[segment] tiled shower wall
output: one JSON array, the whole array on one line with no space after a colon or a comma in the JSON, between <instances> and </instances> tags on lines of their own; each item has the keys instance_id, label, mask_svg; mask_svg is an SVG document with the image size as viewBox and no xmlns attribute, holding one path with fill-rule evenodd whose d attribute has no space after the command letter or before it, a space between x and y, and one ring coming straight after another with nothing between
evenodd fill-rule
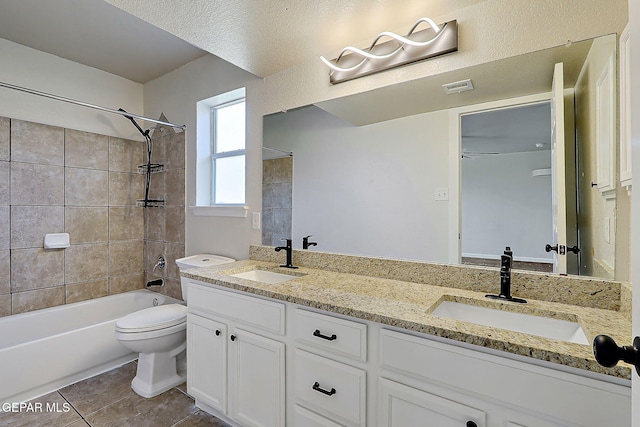
<instances>
[{"instance_id":1,"label":"tiled shower wall","mask_svg":"<svg viewBox=\"0 0 640 427\"><path fill-rule=\"evenodd\" d=\"M270 246L278 246L282 244L282 238L291 238L292 230L292 196L293 174L293 157L284 157L286 158L271 159L263 161L263 198L262 213L263 217L262 224L262 244Z\"/></svg>"},{"instance_id":2,"label":"tiled shower wall","mask_svg":"<svg viewBox=\"0 0 640 427\"><path fill-rule=\"evenodd\" d=\"M153 131L152 138L152 162L164 165L164 172L155 173L151 174L151 181L149 199L155 199L164 200L164 207L145 207L145 271L146 281L162 278L164 282L164 287L150 289L181 299L180 277L175 261L185 255L185 132L176 132L173 128L161 126ZM166 259L166 266L165 270L153 269L160 255ZM166 121L165 117L161 115L160 120Z\"/></svg>"},{"instance_id":3,"label":"tiled shower wall","mask_svg":"<svg viewBox=\"0 0 640 427\"><path fill-rule=\"evenodd\" d=\"M136 200L144 196L144 176L137 172L137 166L144 163L143 142L123 139L13 119L0 118L0 316L4 316L118 293L144 287L143 263L144 209L136 206ZM44 234L69 232L71 247L64 249L43 249Z\"/></svg>"}]
</instances>

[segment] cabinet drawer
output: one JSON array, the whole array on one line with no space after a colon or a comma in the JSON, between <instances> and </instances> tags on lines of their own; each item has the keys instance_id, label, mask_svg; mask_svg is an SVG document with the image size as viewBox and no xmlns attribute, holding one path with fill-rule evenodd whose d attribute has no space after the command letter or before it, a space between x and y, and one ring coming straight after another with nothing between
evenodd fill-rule
<instances>
[{"instance_id":1,"label":"cabinet drawer","mask_svg":"<svg viewBox=\"0 0 640 427\"><path fill-rule=\"evenodd\" d=\"M355 358L362 361L366 361L367 335L367 325L351 321L340 319L332 316L312 312L300 309L296 309L295 314L295 337L298 341L339 354Z\"/></svg>"},{"instance_id":2,"label":"cabinet drawer","mask_svg":"<svg viewBox=\"0 0 640 427\"><path fill-rule=\"evenodd\" d=\"M429 426L448 427L471 425L482 427L486 427L486 414L482 411L454 401L442 398L438 396L382 378L379 381L378 427L413 426L425 425L427 419Z\"/></svg>"},{"instance_id":3,"label":"cabinet drawer","mask_svg":"<svg viewBox=\"0 0 640 427\"><path fill-rule=\"evenodd\" d=\"M295 359L295 375L294 394L299 404L348 426L365 426L366 372L362 370L322 357L300 350L296 348Z\"/></svg>"},{"instance_id":4,"label":"cabinet drawer","mask_svg":"<svg viewBox=\"0 0 640 427\"><path fill-rule=\"evenodd\" d=\"M341 425L308 410L298 405L295 405L294 420L294 426L309 427L342 427Z\"/></svg>"},{"instance_id":5,"label":"cabinet drawer","mask_svg":"<svg viewBox=\"0 0 640 427\"><path fill-rule=\"evenodd\" d=\"M284 335L285 329L285 308L284 304L209 287L190 282L188 293L188 306L189 310L203 311L218 316L222 316L255 328Z\"/></svg>"}]
</instances>

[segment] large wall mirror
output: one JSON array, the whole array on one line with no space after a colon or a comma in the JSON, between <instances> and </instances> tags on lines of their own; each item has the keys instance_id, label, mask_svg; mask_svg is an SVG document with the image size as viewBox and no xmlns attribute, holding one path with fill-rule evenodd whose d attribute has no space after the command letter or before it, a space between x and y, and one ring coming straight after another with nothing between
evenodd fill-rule
<instances>
[{"instance_id":1,"label":"large wall mirror","mask_svg":"<svg viewBox=\"0 0 640 427\"><path fill-rule=\"evenodd\" d=\"M554 272L554 250L546 252L546 245L558 245L557 232L561 230L565 249L579 248L579 252L566 251L564 273L628 280L628 237L618 234L616 224L629 224L629 195L614 182L605 183L601 169L604 160L615 176L616 118L615 79L616 35L608 35L353 95L264 117L263 244L279 245L282 238L293 238L295 248L302 248L302 238L312 234L313 250L369 256L436 262L493 265L506 246L511 246L519 268ZM471 78L474 90L446 95L441 85ZM551 85L561 63L561 87L556 89L555 108ZM554 138L559 132L562 142L560 163L555 163ZM562 124L551 116L560 104L564 110ZM553 216L559 199L564 208L558 219ZM604 146L615 151L602 151Z\"/></svg>"}]
</instances>

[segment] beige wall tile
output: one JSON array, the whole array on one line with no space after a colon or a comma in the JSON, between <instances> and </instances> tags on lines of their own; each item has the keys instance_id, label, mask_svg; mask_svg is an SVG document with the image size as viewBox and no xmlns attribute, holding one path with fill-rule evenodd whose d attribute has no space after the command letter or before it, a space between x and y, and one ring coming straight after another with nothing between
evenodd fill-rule
<instances>
[{"instance_id":1,"label":"beige wall tile","mask_svg":"<svg viewBox=\"0 0 640 427\"><path fill-rule=\"evenodd\" d=\"M65 281L67 284L91 281L107 278L109 273L109 244L91 244L73 245L65 250Z\"/></svg>"},{"instance_id":2,"label":"beige wall tile","mask_svg":"<svg viewBox=\"0 0 640 427\"><path fill-rule=\"evenodd\" d=\"M142 240L144 237L144 207L126 206L124 207L111 207L109 210L109 235L111 241L120 240Z\"/></svg>"},{"instance_id":3,"label":"beige wall tile","mask_svg":"<svg viewBox=\"0 0 640 427\"><path fill-rule=\"evenodd\" d=\"M100 135L93 133L67 129L65 131L65 166L105 170L109 170L109 137L105 135Z\"/></svg>"},{"instance_id":4,"label":"beige wall tile","mask_svg":"<svg viewBox=\"0 0 640 427\"><path fill-rule=\"evenodd\" d=\"M181 258L185 256L185 245L181 244L167 243L165 245L166 272L166 277L175 279L180 280L179 270L174 260Z\"/></svg>"},{"instance_id":5,"label":"beige wall tile","mask_svg":"<svg viewBox=\"0 0 640 427\"><path fill-rule=\"evenodd\" d=\"M11 269L11 291L15 292L61 285L64 285L64 251L59 249L57 250L45 250L41 248L34 249L20 249L12 250L10 255Z\"/></svg>"},{"instance_id":6,"label":"beige wall tile","mask_svg":"<svg viewBox=\"0 0 640 427\"><path fill-rule=\"evenodd\" d=\"M166 260L165 249L165 245L163 241L150 241L148 240L144 242L144 271L159 277L164 277L166 272L166 266L164 272L158 268L154 273L153 269L158 260L158 256L163 256Z\"/></svg>"},{"instance_id":7,"label":"beige wall tile","mask_svg":"<svg viewBox=\"0 0 640 427\"><path fill-rule=\"evenodd\" d=\"M108 206L109 202L109 182L108 171L73 168L65 168L65 197L66 205L77 206Z\"/></svg>"},{"instance_id":8,"label":"beige wall tile","mask_svg":"<svg viewBox=\"0 0 640 427\"><path fill-rule=\"evenodd\" d=\"M64 168L60 166L55 166L23 163L11 161L11 205L64 205L65 189L64 181L65 177Z\"/></svg>"},{"instance_id":9,"label":"beige wall tile","mask_svg":"<svg viewBox=\"0 0 640 427\"><path fill-rule=\"evenodd\" d=\"M0 117L0 160L6 161L10 161L10 119L5 117Z\"/></svg>"},{"instance_id":10,"label":"beige wall tile","mask_svg":"<svg viewBox=\"0 0 640 427\"><path fill-rule=\"evenodd\" d=\"M11 122L11 161L63 166L64 164L64 129L59 127L13 119Z\"/></svg>"},{"instance_id":11,"label":"beige wall tile","mask_svg":"<svg viewBox=\"0 0 640 427\"><path fill-rule=\"evenodd\" d=\"M65 287L66 295L66 304L92 299L107 296L109 288L107 278L101 280L71 284L67 284Z\"/></svg>"},{"instance_id":12,"label":"beige wall tile","mask_svg":"<svg viewBox=\"0 0 640 427\"><path fill-rule=\"evenodd\" d=\"M184 169L178 169L165 172L165 204L168 206L185 206L185 180Z\"/></svg>"},{"instance_id":13,"label":"beige wall tile","mask_svg":"<svg viewBox=\"0 0 640 427\"><path fill-rule=\"evenodd\" d=\"M167 169L172 170L185 168L185 132L179 132L170 137L165 147L165 165Z\"/></svg>"},{"instance_id":14,"label":"beige wall tile","mask_svg":"<svg viewBox=\"0 0 640 427\"><path fill-rule=\"evenodd\" d=\"M120 293L139 289L143 289L145 284L144 279L144 273L131 275L115 277L109 277L109 291L110 295L112 295Z\"/></svg>"},{"instance_id":15,"label":"beige wall tile","mask_svg":"<svg viewBox=\"0 0 640 427\"><path fill-rule=\"evenodd\" d=\"M109 137L109 170L113 171L130 172L136 172L138 167L146 162L146 143L144 142L113 137Z\"/></svg>"},{"instance_id":16,"label":"beige wall tile","mask_svg":"<svg viewBox=\"0 0 640 427\"><path fill-rule=\"evenodd\" d=\"M263 161L263 183L273 183L292 182L293 178L293 157L285 157L287 158L273 159Z\"/></svg>"},{"instance_id":17,"label":"beige wall tile","mask_svg":"<svg viewBox=\"0 0 640 427\"><path fill-rule=\"evenodd\" d=\"M0 250L6 250L10 249L10 206L0 206Z\"/></svg>"},{"instance_id":18,"label":"beige wall tile","mask_svg":"<svg viewBox=\"0 0 640 427\"><path fill-rule=\"evenodd\" d=\"M65 286L55 286L57 287L33 290L22 292L17 292L12 294L12 314L16 314L64 304L65 300Z\"/></svg>"},{"instance_id":19,"label":"beige wall tile","mask_svg":"<svg viewBox=\"0 0 640 427\"><path fill-rule=\"evenodd\" d=\"M144 257L143 240L135 241L110 242L109 247L109 276L121 276L142 273L144 268L143 261Z\"/></svg>"},{"instance_id":20,"label":"beige wall tile","mask_svg":"<svg viewBox=\"0 0 640 427\"><path fill-rule=\"evenodd\" d=\"M109 172L109 204L112 206L117 206L136 205L138 199L144 199L145 183L145 177L141 174L132 174L116 172Z\"/></svg>"},{"instance_id":21,"label":"beige wall tile","mask_svg":"<svg viewBox=\"0 0 640 427\"><path fill-rule=\"evenodd\" d=\"M50 233L59 233L64 232L64 206L11 206L11 249L26 248L42 248L45 234Z\"/></svg>"},{"instance_id":22,"label":"beige wall tile","mask_svg":"<svg viewBox=\"0 0 640 427\"><path fill-rule=\"evenodd\" d=\"M163 286L159 287L152 287L148 288L149 290L181 300L183 299L182 296L181 284L180 284L179 280L168 278L163 278ZM148 276L147 281L156 279L156 277Z\"/></svg>"},{"instance_id":23,"label":"beige wall tile","mask_svg":"<svg viewBox=\"0 0 640 427\"><path fill-rule=\"evenodd\" d=\"M161 173L152 173L150 177L150 183L149 198L157 200L165 200L165 179L166 171Z\"/></svg>"},{"instance_id":24,"label":"beige wall tile","mask_svg":"<svg viewBox=\"0 0 640 427\"><path fill-rule=\"evenodd\" d=\"M144 208L145 218L145 239L160 241L165 239L165 208L154 207Z\"/></svg>"},{"instance_id":25,"label":"beige wall tile","mask_svg":"<svg viewBox=\"0 0 640 427\"><path fill-rule=\"evenodd\" d=\"M0 161L0 205L10 205L10 163L6 161Z\"/></svg>"},{"instance_id":26,"label":"beige wall tile","mask_svg":"<svg viewBox=\"0 0 640 427\"><path fill-rule=\"evenodd\" d=\"M11 315L11 294L7 294L5 295L0 295L0 317Z\"/></svg>"},{"instance_id":27,"label":"beige wall tile","mask_svg":"<svg viewBox=\"0 0 640 427\"><path fill-rule=\"evenodd\" d=\"M156 138L152 138L152 163L162 164L166 166L165 150L166 144L170 136L166 131L163 131L163 136ZM145 159L146 162L146 156Z\"/></svg>"},{"instance_id":28,"label":"beige wall tile","mask_svg":"<svg viewBox=\"0 0 640 427\"><path fill-rule=\"evenodd\" d=\"M107 242L109 238L109 211L108 207L65 207L65 231L69 233L71 244L104 242Z\"/></svg>"},{"instance_id":29,"label":"beige wall tile","mask_svg":"<svg viewBox=\"0 0 640 427\"><path fill-rule=\"evenodd\" d=\"M5 294L10 293L11 288L10 287L10 251L6 250L2 250L0 253L0 294Z\"/></svg>"},{"instance_id":30,"label":"beige wall tile","mask_svg":"<svg viewBox=\"0 0 640 427\"><path fill-rule=\"evenodd\" d=\"M166 233L165 239L168 242L185 244L185 211L183 206L167 206L165 209L166 223L165 227Z\"/></svg>"}]
</instances>

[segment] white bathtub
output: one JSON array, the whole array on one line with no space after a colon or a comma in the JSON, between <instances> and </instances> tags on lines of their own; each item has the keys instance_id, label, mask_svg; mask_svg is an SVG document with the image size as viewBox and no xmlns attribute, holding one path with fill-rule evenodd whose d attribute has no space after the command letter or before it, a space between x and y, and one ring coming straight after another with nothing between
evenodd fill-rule
<instances>
[{"instance_id":1,"label":"white bathtub","mask_svg":"<svg viewBox=\"0 0 640 427\"><path fill-rule=\"evenodd\" d=\"M147 290L138 290L114 295L0 318L0 403L26 401L121 365L137 358L138 354L130 352L116 340L114 335L115 321L129 313L149 307L181 301Z\"/></svg>"}]
</instances>

